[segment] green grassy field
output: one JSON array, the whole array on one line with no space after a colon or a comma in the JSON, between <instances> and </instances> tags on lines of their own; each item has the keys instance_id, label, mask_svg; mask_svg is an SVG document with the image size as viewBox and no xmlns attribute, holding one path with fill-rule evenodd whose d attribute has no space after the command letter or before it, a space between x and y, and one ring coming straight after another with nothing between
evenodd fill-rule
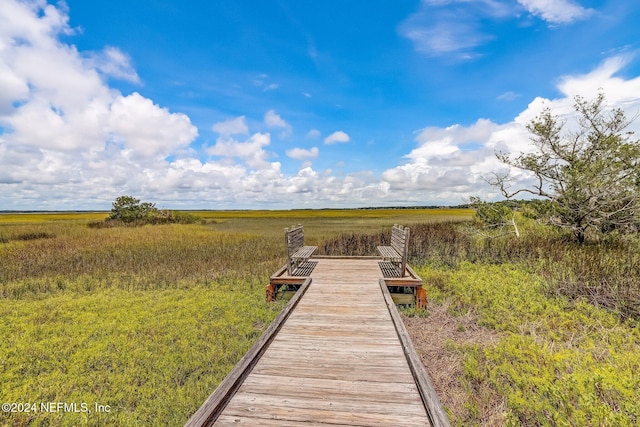
<instances>
[{"instance_id":1,"label":"green grassy field","mask_svg":"<svg viewBox=\"0 0 640 427\"><path fill-rule=\"evenodd\" d=\"M110 413L38 412L0 414L1 423L20 425L71 425L104 423L122 425L182 425L245 353L282 307L282 303L266 304L264 295L269 276L284 264L283 227L305 223L308 241L317 243L347 230L380 231L396 222L440 221L455 216L469 216L469 211L447 212L432 210L385 210L377 211L281 211L197 212L205 224L103 228L88 228L88 222L105 219L107 213L0 214L0 320L5 337L0 343L0 395L5 403L56 402L109 405Z\"/></svg>"},{"instance_id":2,"label":"green grassy field","mask_svg":"<svg viewBox=\"0 0 640 427\"><path fill-rule=\"evenodd\" d=\"M87 223L104 219L107 213L0 214L0 320L5 336L0 342L0 392L3 402L28 403L55 402L76 403L78 411L0 413L0 425L182 425L240 359L282 307L282 303L266 304L263 292L269 276L284 264L283 228L302 222L308 243L319 245L321 253L375 254L375 247L395 223L412 226L411 262L423 278L433 304L449 304L453 316L474 312L480 326L500 333L500 341L472 346L450 343L445 350L461 355L465 369L458 380L466 386L466 404L449 408L454 425L480 425L485 407L497 398L505 403L501 421L516 425L636 425L640 416L640 323L634 313L638 290L640 242L631 240L622 245L603 244L582 249L566 243L563 236L547 232L530 223L522 223L524 238L481 241L464 232L464 224L473 214L468 210L384 210L362 210L195 212L204 222L136 227L90 228ZM611 305L579 291L598 289L598 283L610 283ZM575 281L589 274L589 264L602 271L603 280ZM109 408L109 412L96 412L96 404Z\"/></svg>"}]
</instances>

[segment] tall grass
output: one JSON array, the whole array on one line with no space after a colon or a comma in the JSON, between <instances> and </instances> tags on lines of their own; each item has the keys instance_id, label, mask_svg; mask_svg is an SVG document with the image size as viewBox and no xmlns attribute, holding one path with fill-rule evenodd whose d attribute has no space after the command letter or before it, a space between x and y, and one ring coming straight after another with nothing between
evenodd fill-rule
<instances>
[{"instance_id":1,"label":"tall grass","mask_svg":"<svg viewBox=\"0 0 640 427\"><path fill-rule=\"evenodd\" d=\"M632 374L639 362L631 356L640 349L637 334L639 242L633 239L624 242L604 241L586 247L570 244L562 234L523 223L523 237L482 240L465 230L471 211L417 210L352 211L198 212L207 224L174 224L125 228L89 228L87 224L98 219L97 214L61 215L0 216L0 325L6 333L0 344L0 395L7 401L83 401L113 406L114 412L101 416L69 413L26 415L0 414L0 425L181 425L214 389L279 311L280 306L264 302L264 288L270 275L284 264L283 228L300 222L305 226L305 239L326 254L375 255L377 245L388 243L392 223L411 226L410 261L424 279L433 298L451 298L453 310L478 312L484 325L511 335L511 339L491 348L457 349L466 355L466 379L471 391L483 384L515 399L508 403L515 424L529 416L546 420L544 412L558 403L562 393L570 393L574 400L566 404L556 423L572 420L569 406L600 392L594 411L603 411L602 401L608 399L625 411L623 417L590 415L592 420L628 420L636 409L638 385ZM546 394L554 395L536 409L527 409L526 403ZM617 375L626 382L617 388L610 384ZM611 310L603 314L585 301ZM542 362L526 368L530 357ZM590 376L589 370L598 370L602 379ZM570 355L564 352L569 344L576 348ZM629 319L627 323L616 319L617 314ZM470 392L469 409L475 403ZM466 420L474 420L471 409Z\"/></svg>"},{"instance_id":2,"label":"tall grass","mask_svg":"<svg viewBox=\"0 0 640 427\"><path fill-rule=\"evenodd\" d=\"M197 213L206 223L102 228L89 228L89 222L104 219L107 214L0 214L0 326L5 334L0 343L0 394L5 402L82 402L109 405L113 410L109 414L55 413L22 414L0 413L0 425L182 425L240 359L283 306L265 302L265 289L269 276L285 263L283 228L298 223L305 224L305 236L309 244L318 244L347 230L359 230L366 233L387 229L395 222L442 220L447 217L447 211L389 210L381 211L353 211L219 212ZM469 216L469 211L460 211L457 216Z\"/></svg>"},{"instance_id":3,"label":"tall grass","mask_svg":"<svg viewBox=\"0 0 640 427\"><path fill-rule=\"evenodd\" d=\"M582 245L571 243L571 236L526 221L521 225L523 237L507 236L492 239L482 238L470 228L468 222L453 221L449 222L404 224L411 226L410 261L422 278L431 298L449 307L454 315L478 318L479 325L499 333L498 341L464 346L451 341L447 351L461 355L463 376L450 380L462 383L466 394L465 403L456 405L451 417L454 425L465 426L487 422L491 425L552 426L636 426L640 421L640 331L640 238L613 239ZM331 254L369 255L375 252L375 245L388 244L389 231L371 233L343 233L322 243L322 251ZM442 396L448 393L446 386L438 391Z\"/></svg>"},{"instance_id":4,"label":"tall grass","mask_svg":"<svg viewBox=\"0 0 640 427\"><path fill-rule=\"evenodd\" d=\"M640 238L610 240L581 245L572 242L566 234L529 223L524 225L523 237L507 236L496 238L481 238L470 231L468 222L450 221L411 224L411 242L409 248L409 260L415 265L427 264L432 266L454 268L462 262L497 264L508 263L519 263L546 278L548 282L547 292L565 295L575 300L584 299L593 304L613 310L625 317L640 319ZM322 251L328 254L375 255L375 246L389 244L389 231L385 230L373 234L345 233L322 243Z\"/></svg>"}]
</instances>

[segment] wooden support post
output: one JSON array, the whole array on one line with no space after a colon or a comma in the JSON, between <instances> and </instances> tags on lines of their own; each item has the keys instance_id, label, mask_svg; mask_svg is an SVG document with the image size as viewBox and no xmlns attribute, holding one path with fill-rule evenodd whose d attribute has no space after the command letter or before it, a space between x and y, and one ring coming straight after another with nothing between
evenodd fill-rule
<instances>
[{"instance_id":1,"label":"wooden support post","mask_svg":"<svg viewBox=\"0 0 640 427\"><path fill-rule=\"evenodd\" d=\"M269 284L266 288L266 300L267 302L271 302L275 301L276 291L276 290L273 284Z\"/></svg>"},{"instance_id":2,"label":"wooden support post","mask_svg":"<svg viewBox=\"0 0 640 427\"><path fill-rule=\"evenodd\" d=\"M427 308L427 297L426 290L421 286L416 289L416 308L425 309Z\"/></svg>"}]
</instances>

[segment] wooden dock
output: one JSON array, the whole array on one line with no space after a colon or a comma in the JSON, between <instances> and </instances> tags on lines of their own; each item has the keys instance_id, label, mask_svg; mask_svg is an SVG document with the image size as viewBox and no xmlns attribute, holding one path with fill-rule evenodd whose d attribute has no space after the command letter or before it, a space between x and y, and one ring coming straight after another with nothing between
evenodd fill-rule
<instances>
[{"instance_id":1,"label":"wooden dock","mask_svg":"<svg viewBox=\"0 0 640 427\"><path fill-rule=\"evenodd\" d=\"M389 293L376 258L318 258L312 272L287 306L256 344L186 424L190 426L212 425L285 426L448 426L448 420L406 332Z\"/></svg>"}]
</instances>

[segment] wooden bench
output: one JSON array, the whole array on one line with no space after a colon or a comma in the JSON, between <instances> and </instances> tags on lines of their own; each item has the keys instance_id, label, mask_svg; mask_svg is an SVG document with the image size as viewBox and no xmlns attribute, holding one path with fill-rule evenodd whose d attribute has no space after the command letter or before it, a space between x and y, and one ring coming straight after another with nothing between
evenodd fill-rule
<instances>
[{"instance_id":1,"label":"wooden bench","mask_svg":"<svg viewBox=\"0 0 640 427\"><path fill-rule=\"evenodd\" d=\"M384 262L379 263L385 277L404 277L406 272L408 252L408 247L410 232L410 228L395 224L392 229L390 246L377 246L378 251Z\"/></svg>"},{"instance_id":2,"label":"wooden bench","mask_svg":"<svg viewBox=\"0 0 640 427\"><path fill-rule=\"evenodd\" d=\"M304 232L301 224L289 228L285 228L285 241L287 256L287 271L289 276L308 276L316 263L308 262L308 259L317 251L318 247L316 246L304 246Z\"/></svg>"}]
</instances>

